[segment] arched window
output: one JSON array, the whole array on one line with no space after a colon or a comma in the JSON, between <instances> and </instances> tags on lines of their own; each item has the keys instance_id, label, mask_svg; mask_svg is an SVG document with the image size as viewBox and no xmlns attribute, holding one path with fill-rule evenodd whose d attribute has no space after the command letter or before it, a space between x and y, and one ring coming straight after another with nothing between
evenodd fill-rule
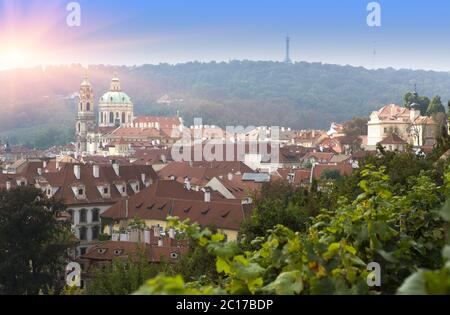
<instances>
[{"instance_id":1,"label":"arched window","mask_svg":"<svg viewBox=\"0 0 450 315\"><path fill-rule=\"evenodd\" d=\"M110 119L109 123L114 123L114 116L113 112L110 112Z\"/></svg>"},{"instance_id":2,"label":"arched window","mask_svg":"<svg viewBox=\"0 0 450 315\"><path fill-rule=\"evenodd\" d=\"M89 111L90 111L90 103L88 102L86 106L86 110Z\"/></svg>"},{"instance_id":3,"label":"arched window","mask_svg":"<svg viewBox=\"0 0 450 315\"><path fill-rule=\"evenodd\" d=\"M83 105L81 101L80 104L80 111L83 111Z\"/></svg>"},{"instance_id":4,"label":"arched window","mask_svg":"<svg viewBox=\"0 0 450 315\"><path fill-rule=\"evenodd\" d=\"M122 123L123 125L126 121L125 120L126 115L125 117L125 112L123 112L122 115Z\"/></svg>"},{"instance_id":5,"label":"arched window","mask_svg":"<svg viewBox=\"0 0 450 315\"><path fill-rule=\"evenodd\" d=\"M104 119L103 113L100 113L100 121L103 125L104 121L104 120L103 117Z\"/></svg>"},{"instance_id":6,"label":"arched window","mask_svg":"<svg viewBox=\"0 0 450 315\"><path fill-rule=\"evenodd\" d=\"M78 132L82 131L81 130L81 124L79 121L77 128Z\"/></svg>"}]
</instances>

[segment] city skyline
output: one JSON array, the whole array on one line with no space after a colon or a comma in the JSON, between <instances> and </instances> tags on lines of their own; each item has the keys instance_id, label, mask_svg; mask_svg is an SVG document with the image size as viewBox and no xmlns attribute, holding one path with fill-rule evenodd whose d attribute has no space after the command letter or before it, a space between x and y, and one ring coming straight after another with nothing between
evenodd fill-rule
<instances>
[{"instance_id":1,"label":"city skyline","mask_svg":"<svg viewBox=\"0 0 450 315\"><path fill-rule=\"evenodd\" d=\"M392 1L380 1L382 22L380 27L369 27L366 22L368 0L357 0L345 6L330 0L313 1L276 1L270 0L241 2L235 1L215 1L193 0L188 2L179 0L163 1L146 1L138 0L128 5L121 1L77 1L81 8L81 27L69 27L66 22L68 1L63 0L41 1L12 1L0 0L0 40L4 43L0 49L0 69L6 69L44 65L80 63L84 65L95 64L133 65L167 63L174 64L192 61L267 60L283 61L285 57L285 39L288 34L290 38L290 56L293 61L320 62L334 64L360 66L368 68L406 68L445 71L450 70L450 63L446 57L450 51L450 45L441 40L446 34L445 10L450 4L441 2L429 4L416 0L410 1L406 4Z\"/></svg>"}]
</instances>

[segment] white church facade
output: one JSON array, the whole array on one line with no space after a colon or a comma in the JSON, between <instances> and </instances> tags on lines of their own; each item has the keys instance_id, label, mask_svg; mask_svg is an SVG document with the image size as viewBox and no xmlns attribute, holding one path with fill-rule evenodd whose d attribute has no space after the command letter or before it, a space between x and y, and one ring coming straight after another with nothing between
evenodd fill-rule
<instances>
[{"instance_id":1,"label":"white church facade","mask_svg":"<svg viewBox=\"0 0 450 315\"><path fill-rule=\"evenodd\" d=\"M182 117L156 117L152 116L134 117L134 105L131 98L122 90L120 79L115 73L111 82L110 89L99 98L98 105L98 113L96 114L94 110L94 96L92 87L87 77L82 81L77 102L77 110L75 144L76 150L78 154L100 154L104 155L111 151L108 147L115 146L121 148L120 152L125 155L127 150L123 148L130 146L133 143L143 143L155 145L164 144L171 144L177 140L173 135L175 130L177 134L184 128Z\"/></svg>"}]
</instances>

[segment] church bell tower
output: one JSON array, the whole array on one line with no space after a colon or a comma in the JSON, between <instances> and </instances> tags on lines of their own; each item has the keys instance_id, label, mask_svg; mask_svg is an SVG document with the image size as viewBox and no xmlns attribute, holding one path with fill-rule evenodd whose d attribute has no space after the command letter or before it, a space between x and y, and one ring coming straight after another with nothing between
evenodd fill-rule
<instances>
[{"instance_id":1,"label":"church bell tower","mask_svg":"<svg viewBox=\"0 0 450 315\"><path fill-rule=\"evenodd\" d=\"M88 133L93 132L95 128L94 100L94 98L91 85L86 75L81 85L78 98L77 99L77 106L76 133L76 152L81 153L87 151Z\"/></svg>"}]
</instances>

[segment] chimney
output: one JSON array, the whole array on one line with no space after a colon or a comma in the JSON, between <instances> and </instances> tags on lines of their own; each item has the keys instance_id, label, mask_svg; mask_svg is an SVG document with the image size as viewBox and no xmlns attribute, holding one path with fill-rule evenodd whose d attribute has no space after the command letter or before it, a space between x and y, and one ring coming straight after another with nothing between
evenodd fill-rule
<instances>
[{"instance_id":1,"label":"chimney","mask_svg":"<svg viewBox=\"0 0 450 315\"><path fill-rule=\"evenodd\" d=\"M93 177L95 178L99 178L100 176L99 172L100 168L99 170L99 165L93 165Z\"/></svg>"},{"instance_id":2,"label":"chimney","mask_svg":"<svg viewBox=\"0 0 450 315\"><path fill-rule=\"evenodd\" d=\"M80 179L81 168L80 165L74 165L74 174L77 180L81 180Z\"/></svg>"},{"instance_id":3,"label":"chimney","mask_svg":"<svg viewBox=\"0 0 450 315\"><path fill-rule=\"evenodd\" d=\"M190 181L188 177L185 177L185 189L187 190L191 190L191 185Z\"/></svg>"},{"instance_id":4,"label":"chimney","mask_svg":"<svg viewBox=\"0 0 450 315\"><path fill-rule=\"evenodd\" d=\"M56 169L59 170L60 170L60 162L58 161L56 161Z\"/></svg>"},{"instance_id":5,"label":"chimney","mask_svg":"<svg viewBox=\"0 0 450 315\"><path fill-rule=\"evenodd\" d=\"M141 179L143 184L145 185L146 181L146 174L145 173L141 173Z\"/></svg>"},{"instance_id":6,"label":"chimney","mask_svg":"<svg viewBox=\"0 0 450 315\"><path fill-rule=\"evenodd\" d=\"M129 216L129 203L127 198L125 201L125 218L128 218Z\"/></svg>"},{"instance_id":7,"label":"chimney","mask_svg":"<svg viewBox=\"0 0 450 315\"><path fill-rule=\"evenodd\" d=\"M160 231L159 227L155 227L153 228L154 232L154 237L160 237Z\"/></svg>"},{"instance_id":8,"label":"chimney","mask_svg":"<svg viewBox=\"0 0 450 315\"><path fill-rule=\"evenodd\" d=\"M174 239L175 237L175 231L172 227L170 230L169 228L169 237L170 239Z\"/></svg>"},{"instance_id":9,"label":"chimney","mask_svg":"<svg viewBox=\"0 0 450 315\"><path fill-rule=\"evenodd\" d=\"M144 232L144 243L149 244L150 244L151 235L150 232L151 234L150 230L146 229Z\"/></svg>"},{"instance_id":10,"label":"chimney","mask_svg":"<svg viewBox=\"0 0 450 315\"><path fill-rule=\"evenodd\" d=\"M164 240L160 239L158 241L158 247L163 247L163 241Z\"/></svg>"},{"instance_id":11,"label":"chimney","mask_svg":"<svg viewBox=\"0 0 450 315\"><path fill-rule=\"evenodd\" d=\"M210 202L211 200L211 193L209 189L210 188L205 188L204 193L204 202Z\"/></svg>"},{"instance_id":12,"label":"chimney","mask_svg":"<svg viewBox=\"0 0 450 315\"><path fill-rule=\"evenodd\" d=\"M47 162L45 159L43 162L43 168L47 168Z\"/></svg>"},{"instance_id":13,"label":"chimney","mask_svg":"<svg viewBox=\"0 0 450 315\"><path fill-rule=\"evenodd\" d=\"M412 106L410 110L410 119L411 121L415 121L420 115L420 110L416 108L418 107Z\"/></svg>"},{"instance_id":14,"label":"chimney","mask_svg":"<svg viewBox=\"0 0 450 315\"><path fill-rule=\"evenodd\" d=\"M233 174L232 173L228 173L228 180L231 181L233 180Z\"/></svg>"},{"instance_id":15,"label":"chimney","mask_svg":"<svg viewBox=\"0 0 450 315\"><path fill-rule=\"evenodd\" d=\"M7 181L6 182L6 190L9 191L10 190L12 185L11 186L11 181L9 180Z\"/></svg>"},{"instance_id":16,"label":"chimney","mask_svg":"<svg viewBox=\"0 0 450 315\"><path fill-rule=\"evenodd\" d=\"M42 174L42 168L37 168L37 172L40 177Z\"/></svg>"},{"instance_id":17,"label":"chimney","mask_svg":"<svg viewBox=\"0 0 450 315\"><path fill-rule=\"evenodd\" d=\"M112 166L117 176L120 176L120 168L119 164L115 163L113 163Z\"/></svg>"}]
</instances>

